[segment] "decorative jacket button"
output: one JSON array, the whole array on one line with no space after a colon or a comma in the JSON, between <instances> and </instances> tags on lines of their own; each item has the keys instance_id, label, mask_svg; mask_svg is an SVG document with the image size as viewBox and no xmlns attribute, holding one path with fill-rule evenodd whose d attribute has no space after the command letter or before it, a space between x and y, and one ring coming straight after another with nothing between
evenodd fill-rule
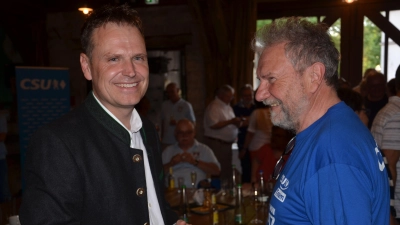
<instances>
[{"instance_id":1,"label":"decorative jacket button","mask_svg":"<svg viewBox=\"0 0 400 225\"><path fill-rule=\"evenodd\" d=\"M132 161L136 163L141 161L142 159L142 158L139 154L135 154L132 159L134 160Z\"/></svg>"},{"instance_id":2,"label":"decorative jacket button","mask_svg":"<svg viewBox=\"0 0 400 225\"><path fill-rule=\"evenodd\" d=\"M139 196L139 197L144 195L145 191L143 188L138 188L136 192L137 196Z\"/></svg>"}]
</instances>

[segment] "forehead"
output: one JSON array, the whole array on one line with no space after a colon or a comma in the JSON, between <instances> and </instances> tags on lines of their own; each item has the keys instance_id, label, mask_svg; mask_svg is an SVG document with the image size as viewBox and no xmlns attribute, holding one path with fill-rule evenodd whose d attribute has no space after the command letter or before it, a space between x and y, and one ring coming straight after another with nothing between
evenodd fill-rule
<instances>
[{"instance_id":1,"label":"forehead","mask_svg":"<svg viewBox=\"0 0 400 225\"><path fill-rule=\"evenodd\" d=\"M183 123L178 123L177 127L176 125L176 130L181 131L187 131L194 130L193 124L192 126L190 123L186 122Z\"/></svg>"},{"instance_id":2,"label":"forehead","mask_svg":"<svg viewBox=\"0 0 400 225\"><path fill-rule=\"evenodd\" d=\"M258 76L266 75L269 73L279 72L279 71L291 68L293 69L293 67L287 57L286 58L285 47L286 43L279 43L266 48L265 48L260 57L258 65L257 72Z\"/></svg>"},{"instance_id":3,"label":"forehead","mask_svg":"<svg viewBox=\"0 0 400 225\"><path fill-rule=\"evenodd\" d=\"M134 42L137 44L144 46L144 40L138 28L132 25L121 23L123 24L112 23L114 22L109 22L97 28L95 28L92 34L92 39L94 46L104 45L108 45L114 42L121 42L121 41L126 43L130 42Z\"/></svg>"}]
</instances>

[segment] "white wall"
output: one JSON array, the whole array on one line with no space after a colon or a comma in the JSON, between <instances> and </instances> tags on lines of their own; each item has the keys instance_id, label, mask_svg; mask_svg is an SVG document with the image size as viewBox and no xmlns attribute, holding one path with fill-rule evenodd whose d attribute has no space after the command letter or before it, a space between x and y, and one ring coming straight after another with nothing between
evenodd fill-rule
<instances>
[{"instance_id":1,"label":"white wall","mask_svg":"<svg viewBox=\"0 0 400 225\"><path fill-rule=\"evenodd\" d=\"M383 69L384 63L384 51L385 45L384 47L385 36L383 32L382 33L381 54L381 64L383 72L387 75L387 79L388 81L393 78L395 77L395 73L397 69L397 68L400 64L400 46L395 43L392 39L389 39L388 50L388 66L387 71L384 67ZM393 10L395 11L390 11L389 17L389 21L396 27L400 30L400 10Z\"/></svg>"}]
</instances>

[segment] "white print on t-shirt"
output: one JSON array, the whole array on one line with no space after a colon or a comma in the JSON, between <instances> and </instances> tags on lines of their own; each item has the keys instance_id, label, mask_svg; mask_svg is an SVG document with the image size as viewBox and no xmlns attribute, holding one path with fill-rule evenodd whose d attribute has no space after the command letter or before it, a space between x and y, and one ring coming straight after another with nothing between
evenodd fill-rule
<instances>
[{"instance_id":1,"label":"white print on t-shirt","mask_svg":"<svg viewBox=\"0 0 400 225\"><path fill-rule=\"evenodd\" d=\"M385 164L382 160L382 163L379 159L380 158L382 157L381 152L380 152L378 147L376 143L375 151L378 157L378 162L379 167L380 171L383 171L385 167ZM379 156L380 154L380 157Z\"/></svg>"},{"instance_id":2,"label":"white print on t-shirt","mask_svg":"<svg viewBox=\"0 0 400 225\"><path fill-rule=\"evenodd\" d=\"M285 198L286 198L286 194L278 187L275 192L274 195L279 201L284 202Z\"/></svg>"},{"instance_id":3,"label":"white print on t-shirt","mask_svg":"<svg viewBox=\"0 0 400 225\"><path fill-rule=\"evenodd\" d=\"M271 204L270 206L270 212L268 218L269 225L274 225L275 221L274 215L275 213L275 209Z\"/></svg>"},{"instance_id":4,"label":"white print on t-shirt","mask_svg":"<svg viewBox=\"0 0 400 225\"><path fill-rule=\"evenodd\" d=\"M288 188L289 184L289 179L286 178L284 174L282 174L282 176L280 180L280 187L282 190L286 190Z\"/></svg>"}]
</instances>

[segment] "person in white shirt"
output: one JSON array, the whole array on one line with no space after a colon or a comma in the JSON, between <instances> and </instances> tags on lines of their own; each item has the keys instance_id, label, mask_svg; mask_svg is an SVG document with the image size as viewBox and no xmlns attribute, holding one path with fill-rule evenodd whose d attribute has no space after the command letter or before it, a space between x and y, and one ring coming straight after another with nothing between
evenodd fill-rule
<instances>
[{"instance_id":1,"label":"person in white shirt","mask_svg":"<svg viewBox=\"0 0 400 225\"><path fill-rule=\"evenodd\" d=\"M234 90L230 85L224 85L218 89L216 98L207 106L204 117L204 128L205 144L211 148L221 165L221 170L220 177L221 181L230 180L232 176L232 145L236 140L238 132L238 128L243 124L241 118L236 117L230 104L233 98Z\"/></svg>"}]
</instances>

